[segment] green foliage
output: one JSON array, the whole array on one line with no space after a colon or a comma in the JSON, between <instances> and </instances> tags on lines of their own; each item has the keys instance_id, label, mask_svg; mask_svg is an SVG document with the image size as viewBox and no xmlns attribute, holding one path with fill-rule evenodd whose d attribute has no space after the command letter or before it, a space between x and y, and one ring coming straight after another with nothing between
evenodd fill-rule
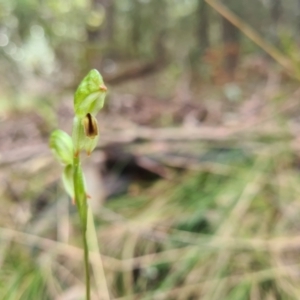
<instances>
[{"instance_id":1,"label":"green foliage","mask_svg":"<svg viewBox=\"0 0 300 300\"><path fill-rule=\"evenodd\" d=\"M80 160L80 150L85 149L89 155L96 146L98 139L98 126L96 118L93 116L103 107L106 90L102 77L97 70L91 70L85 78L81 82L76 91L74 98L74 111L75 115L73 123L73 129L72 138L66 133L60 130L55 130L50 137L50 147L60 162L66 165L62 177L64 186L68 194L75 200L81 223L84 248L84 257L86 281L86 299L90 300L89 250L88 239L88 234L95 234L93 227L92 220L88 220L88 215L92 218L92 214L88 213L88 207L86 190L85 185L85 181Z\"/></svg>"},{"instance_id":2,"label":"green foliage","mask_svg":"<svg viewBox=\"0 0 300 300\"><path fill-rule=\"evenodd\" d=\"M56 130L52 132L52 133L49 140L49 145L52 151L58 160L64 165L71 165L73 162L73 143L71 137L65 132L61 130Z\"/></svg>"}]
</instances>

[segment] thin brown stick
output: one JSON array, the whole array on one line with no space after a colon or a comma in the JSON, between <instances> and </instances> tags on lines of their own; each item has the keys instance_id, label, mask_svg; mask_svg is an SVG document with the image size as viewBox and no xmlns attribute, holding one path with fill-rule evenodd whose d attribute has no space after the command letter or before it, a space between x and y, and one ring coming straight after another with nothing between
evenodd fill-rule
<instances>
[{"instance_id":1,"label":"thin brown stick","mask_svg":"<svg viewBox=\"0 0 300 300\"><path fill-rule=\"evenodd\" d=\"M225 6L219 2L214 0L204 0L212 7L225 18L234 25L250 39L260 47L267 53L285 69L289 74L291 76L299 80L300 78L294 66L292 61L271 44L269 43L257 32L231 11Z\"/></svg>"}]
</instances>

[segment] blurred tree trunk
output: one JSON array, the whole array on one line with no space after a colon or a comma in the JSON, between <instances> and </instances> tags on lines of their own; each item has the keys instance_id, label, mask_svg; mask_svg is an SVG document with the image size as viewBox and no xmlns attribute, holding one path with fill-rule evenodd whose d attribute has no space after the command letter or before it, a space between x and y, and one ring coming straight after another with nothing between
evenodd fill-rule
<instances>
[{"instance_id":1,"label":"blurred tree trunk","mask_svg":"<svg viewBox=\"0 0 300 300\"><path fill-rule=\"evenodd\" d=\"M272 40L274 44L279 45L279 41L277 33L280 19L282 12L282 5L281 0L272 0L271 2L271 6L270 11L272 23L271 26L271 40Z\"/></svg>"},{"instance_id":2,"label":"blurred tree trunk","mask_svg":"<svg viewBox=\"0 0 300 300\"><path fill-rule=\"evenodd\" d=\"M87 29L88 40L89 44L93 44L101 39L101 30L102 26L96 28L88 26ZM101 9L103 0L91 0L91 10L93 11L97 11Z\"/></svg>"},{"instance_id":3,"label":"blurred tree trunk","mask_svg":"<svg viewBox=\"0 0 300 300\"><path fill-rule=\"evenodd\" d=\"M279 21L280 17L282 13L282 5L281 0L272 0L271 3L271 17L273 22L277 25Z\"/></svg>"},{"instance_id":4,"label":"blurred tree trunk","mask_svg":"<svg viewBox=\"0 0 300 300\"><path fill-rule=\"evenodd\" d=\"M298 18L298 23L297 26L298 24L298 29L300 29L300 0L298 0L298 7L297 11L299 12L297 12Z\"/></svg>"},{"instance_id":5,"label":"blurred tree trunk","mask_svg":"<svg viewBox=\"0 0 300 300\"><path fill-rule=\"evenodd\" d=\"M226 73L227 71L228 79L233 81L234 77L236 68L238 64L240 48L240 34L239 29L226 19L222 16L222 34L224 49L224 66Z\"/></svg>"},{"instance_id":6,"label":"blurred tree trunk","mask_svg":"<svg viewBox=\"0 0 300 300\"><path fill-rule=\"evenodd\" d=\"M210 17L208 9L208 5L206 4L205 0L198 0L197 4L197 8L195 12L195 33L197 44L197 46L190 51L189 56L189 65L191 73L190 74L191 84L196 86L199 84L199 80L203 79L203 76L207 78L207 72L203 66L206 62L206 56L208 53L207 51L210 45L209 34L209 23ZM205 70L203 73L203 69Z\"/></svg>"},{"instance_id":7,"label":"blurred tree trunk","mask_svg":"<svg viewBox=\"0 0 300 300\"><path fill-rule=\"evenodd\" d=\"M166 52L165 43L165 39L167 35L167 17L168 19L167 12L167 6L166 1L156 0L153 3L154 26L156 27L157 31L157 33L154 40L154 44L153 46L155 55L157 63L161 64L165 63L167 57Z\"/></svg>"},{"instance_id":8,"label":"blurred tree trunk","mask_svg":"<svg viewBox=\"0 0 300 300\"><path fill-rule=\"evenodd\" d=\"M209 17L207 7L208 9L206 2L205 4L205 0L198 0L197 17L198 15L198 27L197 34L200 48L202 53L209 47Z\"/></svg>"},{"instance_id":9,"label":"blurred tree trunk","mask_svg":"<svg viewBox=\"0 0 300 300\"><path fill-rule=\"evenodd\" d=\"M115 12L115 5L114 0L91 0L91 12L102 14L104 9L104 19L103 23L100 23L99 26L93 27L87 26L88 45L86 48L86 59L88 64L87 68L94 68L101 69L101 65L102 55L103 51L98 51L105 47L113 45L114 34Z\"/></svg>"},{"instance_id":10,"label":"blurred tree trunk","mask_svg":"<svg viewBox=\"0 0 300 300\"><path fill-rule=\"evenodd\" d=\"M87 28L88 37L88 41L92 43L101 41L110 42L113 40L114 32L114 21L115 9L114 0L92 0L92 3L91 8L94 12L101 11L103 8L105 11L105 19L104 24L102 24L97 28Z\"/></svg>"},{"instance_id":11,"label":"blurred tree trunk","mask_svg":"<svg viewBox=\"0 0 300 300\"><path fill-rule=\"evenodd\" d=\"M106 39L106 41L110 43L114 41L115 20L115 5L114 0L106 0L106 7L105 5L106 11L106 22L104 30L104 35Z\"/></svg>"},{"instance_id":12,"label":"blurred tree trunk","mask_svg":"<svg viewBox=\"0 0 300 300\"><path fill-rule=\"evenodd\" d=\"M132 22L131 33L131 41L133 53L136 55L139 51L139 46L141 39L141 30L140 28L142 23L141 12L141 5L140 1L136 0L132 0L133 4L133 7L131 17Z\"/></svg>"}]
</instances>

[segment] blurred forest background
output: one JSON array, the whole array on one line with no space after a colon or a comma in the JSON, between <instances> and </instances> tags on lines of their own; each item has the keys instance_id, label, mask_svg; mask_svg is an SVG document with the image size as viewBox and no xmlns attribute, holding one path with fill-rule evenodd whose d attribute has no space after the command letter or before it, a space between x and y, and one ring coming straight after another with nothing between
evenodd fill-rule
<instances>
[{"instance_id":1,"label":"blurred forest background","mask_svg":"<svg viewBox=\"0 0 300 300\"><path fill-rule=\"evenodd\" d=\"M33 299L78 300L84 298L84 280L79 222L76 209L63 191L60 180L61 169L48 149L48 137L53 129L61 128L70 133L73 114L73 94L79 82L92 67L101 71L109 91L105 107L99 116L101 135L99 145L91 157L85 160L85 172L95 218L103 265L99 263L99 255L92 256L92 266L104 269L105 276L93 282L94 299L108 299L227 300L296 300L300 299L300 168L300 88L300 0L294 0L112 0L0 0L0 300L26 300Z\"/></svg>"}]
</instances>

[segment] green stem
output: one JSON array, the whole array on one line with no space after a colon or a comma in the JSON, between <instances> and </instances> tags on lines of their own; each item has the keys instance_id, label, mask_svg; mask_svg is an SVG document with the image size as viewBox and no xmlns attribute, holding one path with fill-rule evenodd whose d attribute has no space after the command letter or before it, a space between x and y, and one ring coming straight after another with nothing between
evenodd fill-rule
<instances>
[{"instance_id":1,"label":"green stem","mask_svg":"<svg viewBox=\"0 0 300 300\"><path fill-rule=\"evenodd\" d=\"M85 270L86 288L86 300L90 300L90 278L89 261L89 251L88 247L86 231L85 231L83 235L84 253L84 258Z\"/></svg>"},{"instance_id":2,"label":"green stem","mask_svg":"<svg viewBox=\"0 0 300 300\"><path fill-rule=\"evenodd\" d=\"M87 238L87 201L81 165L79 155L74 157L73 162L73 172L74 190L75 202L79 213L81 224L84 249L84 260L85 270L86 292L86 300L90 300L90 279L89 256L89 250Z\"/></svg>"}]
</instances>

